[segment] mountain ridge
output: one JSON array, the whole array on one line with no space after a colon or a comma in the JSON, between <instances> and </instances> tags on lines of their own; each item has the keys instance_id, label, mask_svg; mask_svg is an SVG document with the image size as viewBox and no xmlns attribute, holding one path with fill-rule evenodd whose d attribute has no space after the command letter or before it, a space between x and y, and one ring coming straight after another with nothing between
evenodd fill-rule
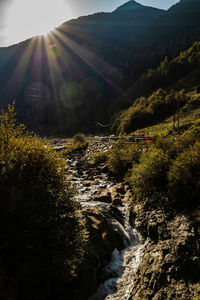
<instances>
[{"instance_id":1,"label":"mountain ridge","mask_svg":"<svg viewBox=\"0 0 200 300\"><path fill-rule=\"evenodd\" d=\"M115 113L118 108L116 99L122 95L137 79L142 73L146 72L151 68L157 67L162 59L166 56L172 56L184 49L182 40L188 32L184 32L183 37L179 38L179 31L172 27L174 37L169 44L162 27L157 35L154 25L158 19L163 19L168 12L141 5L141 9L118 13L101 13L83 17L66 22L59 27L46 38L38 37L0 51L0 91L1 107L5 107L15 99L20 120L28 124L30 128L36 130L42 128L43 132L49 131L58 131L67 134L78 132L80 127L86 132L95 130L97 121L104 124L108 121L111 115L110 105L116 106ZM35 101L27 101L26 96L28 87L31 91L33 86L43 90L44 94L50 95L45 108L41 107L38 111L29 104ZM153 38L147 32L152 26ZM155 41L154 46L149 46L154 37ZM195 36L187 44L188 49ZM172 50L170 54L167 50L168 45ZM142 34L145 41L140 43ZM190 33L190 26L187 31Z\"/></svg>"},{"instance_id":2,"label":"mountain ridge","mask_svg":"<svg viewBox=\"0 0 200 300\"><path fill-rule=\"evenodd\" d=\"M143 5L133 0L131 0L127 2L120 6L116 9L115 8L114 12L119 12L124 11L137 9L143 7Z\"/></svg>"}]
</instances>

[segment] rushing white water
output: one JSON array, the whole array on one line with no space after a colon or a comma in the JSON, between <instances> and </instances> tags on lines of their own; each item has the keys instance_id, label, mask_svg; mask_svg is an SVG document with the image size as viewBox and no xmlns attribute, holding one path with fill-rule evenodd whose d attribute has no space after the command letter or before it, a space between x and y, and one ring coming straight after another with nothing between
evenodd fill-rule
<instances>
[{"instance_id":1,"label":"rushing white water","mask_svg":"<svg viewBox=\"0 0 200 300\"><path fill-rule=\"evenodd\" d=\"M140 263L146 245L143 242L136 230L134 230L130 224L130 208L128 204L124 204L117 207L121 212L123 216L123 224L110 216L110 220L114 228L120 233L124 240L125 249L120 252L115 248L113 252L111 261L104 270L107 280L99 286L94 294L90 296L88 300L129 300L132 295L132 291L134 283L135 274ZM75 163L70 165L72 166L71 173L73 177L73 182L76 184L78 192L76 198L76 200L80 203L82 207L89 207L94 206L101 210L109 212L110 204L91 200L93 192L101 188L107 188L113 184L113 183L109 181L106 174L99 174L96 178L96 182L92 186L86 187L81 183L85 180L88 180L87 172L83 171L80 173L72 168L75 167Z\"/></svg>"},{"instance_id":2,"label":"rushing white water","mask_svg":"<svg viewBox=\"0 0 200 300\"><path fill-rule=\"evenodd\" d=\"M114 250L112 255L112 259L110 263L106 268L106 273L112 277L106 281L102 284L101 284L97 290L88 300L127 300L130 298L134 282L135 274L140 263L143 252L146 244L141 243L141 241L136 231L132 233L135 235L135 239L132 240L132 245L120 252L116 249Z\"/></svg>"}]
</instances>

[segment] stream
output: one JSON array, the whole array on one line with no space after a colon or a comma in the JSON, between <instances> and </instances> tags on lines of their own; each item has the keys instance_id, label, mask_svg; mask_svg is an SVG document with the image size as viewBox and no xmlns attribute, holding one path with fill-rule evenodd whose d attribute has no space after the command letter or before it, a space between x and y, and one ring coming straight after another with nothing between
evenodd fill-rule
<instances>
[{"instance_id":1,"label":"stream","mask_svg":"<svg viewBox=\"0 0 200 300\"><path fill-rule=\"evenodd\" d=\"M120 251L114 249L110 263L106 266L104 270L107 280L99 286L94 294L90 296L88 300L129 300L132 291L134 279L134 275L141 261L141 258L146 245L137 231L131 226L130 207L128 203L122 203L116 207L121 213L123 217L123 222L111 214L111 203L106 203L101 201L91 200L97 191L107 189L115 185L117 183L105 173L95 170L94 167L90 167L87 161L87 157L79 156L75 156L68 160L69 167L69 171L71 175L71 179L76 186L77 192L76 200L80 203L83 208L88 207L95 207L102 211L106 217L110 220L115 230L119 232L123 238L124 244L124 250Z\"/></svg>"},{"instance_id":2,"label":"stream","mask_svg":"<svg viewBox=\"0 0 200 300\"><path fill-rule=\"evenodd\" d=\"M72 153L67 156L69 173L65 178L73 183L77 190L76 199L83 211L83 217L88 227L89 242L88 251L88 267L80 280L82 285L76 299L81 299L83 290L83 299L92 300L116 300L155 299L199 299L200 291L197 283L199 272L199 257L198 238L196 226L190 216L182 214L177 214L170 208L149 207L148 200L133 207L132 191L129 186L116 180L109 172L107 165L103 163L96 166L90 162L90 157L99 151L107 151L111 145L100 143L96 145L89 144L88 149L83 153ZM147 237L144 241L135 227L139 229ZM191 278L191 282L188 286L188 278ZM62 143L57 146L62 148Z\"/></svg>"}]
</instances>

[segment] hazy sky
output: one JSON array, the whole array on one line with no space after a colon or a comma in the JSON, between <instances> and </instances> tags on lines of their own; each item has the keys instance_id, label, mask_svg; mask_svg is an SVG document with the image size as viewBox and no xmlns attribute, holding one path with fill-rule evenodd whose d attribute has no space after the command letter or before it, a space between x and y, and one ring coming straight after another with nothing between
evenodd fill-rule
<instances>
[{"instance_id":1,"label":"hazy sky","mask_svg":"<svg viewBox=\"0 0 200 300\"><path fill-rule=\"evenodd\" d=\"M78 16L90 14L95 12L112 11L121 5L127 2L127 0L0 0L0 47L10 45L14 43L17 43L30 37L35 35L44 34L69 19L78 17ZM180 0L138 0L138 2L144 5L167 9Z\"/></svg>"},{"instance_id":2,"label":"hazy sky","mask_svg":"<svg viewBox=\"0 0 200 300\"><path fill-rule=\"evenodd\" d=\"M167 9L178 2L180 1L178 0L139 0L136 2L138 2L144 5L160 8L165 9Z\"/></svg>"}]
</instances>

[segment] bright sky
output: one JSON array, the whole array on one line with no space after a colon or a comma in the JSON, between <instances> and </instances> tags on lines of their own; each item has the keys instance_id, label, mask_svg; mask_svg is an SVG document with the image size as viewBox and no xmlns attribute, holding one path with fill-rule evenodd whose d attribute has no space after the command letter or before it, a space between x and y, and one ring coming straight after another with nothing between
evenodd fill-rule
<instances>
[{"instance_id":1,"label":"bright sky","mask_svg":"<svg viewBox=\"0 0 200 300\"><path fill-rule=\"evenodd\" d=\"M178 0L139 0L136 2L138 2L144 5L155 7L163 9L167 9L170 8L170 7L180 1Z\"/></svg>"},{"instance_id":2,"label":"bright sky","mask_svg":"<svg viewBox=\"0 0 200 300\"><path fill-rule=\"evenodd\" d=\"M128 0L0 0L0 47L10 45L24 40L36 35L46 34L60 24L72 18L76 18L76 17L102 11L112 11L127 1ZM179 0L138 0L138 2L144 5L152 6L167 9Z\"/></svg>"},{"instance_id":3,"label":"bright sky","mask_svg":"<svg viewBox=\"0 0 200 300\"><path fill-rule=\"evenodd\" d=\"M66 4L65 0L12 0L9 6L7 7L4 18L4 27L3 31L5 36L4 43L7 45L19 42L33 36L47 33L52 29L62 23L71 16L70 11Z\"/></svg>"}]
</instances>

